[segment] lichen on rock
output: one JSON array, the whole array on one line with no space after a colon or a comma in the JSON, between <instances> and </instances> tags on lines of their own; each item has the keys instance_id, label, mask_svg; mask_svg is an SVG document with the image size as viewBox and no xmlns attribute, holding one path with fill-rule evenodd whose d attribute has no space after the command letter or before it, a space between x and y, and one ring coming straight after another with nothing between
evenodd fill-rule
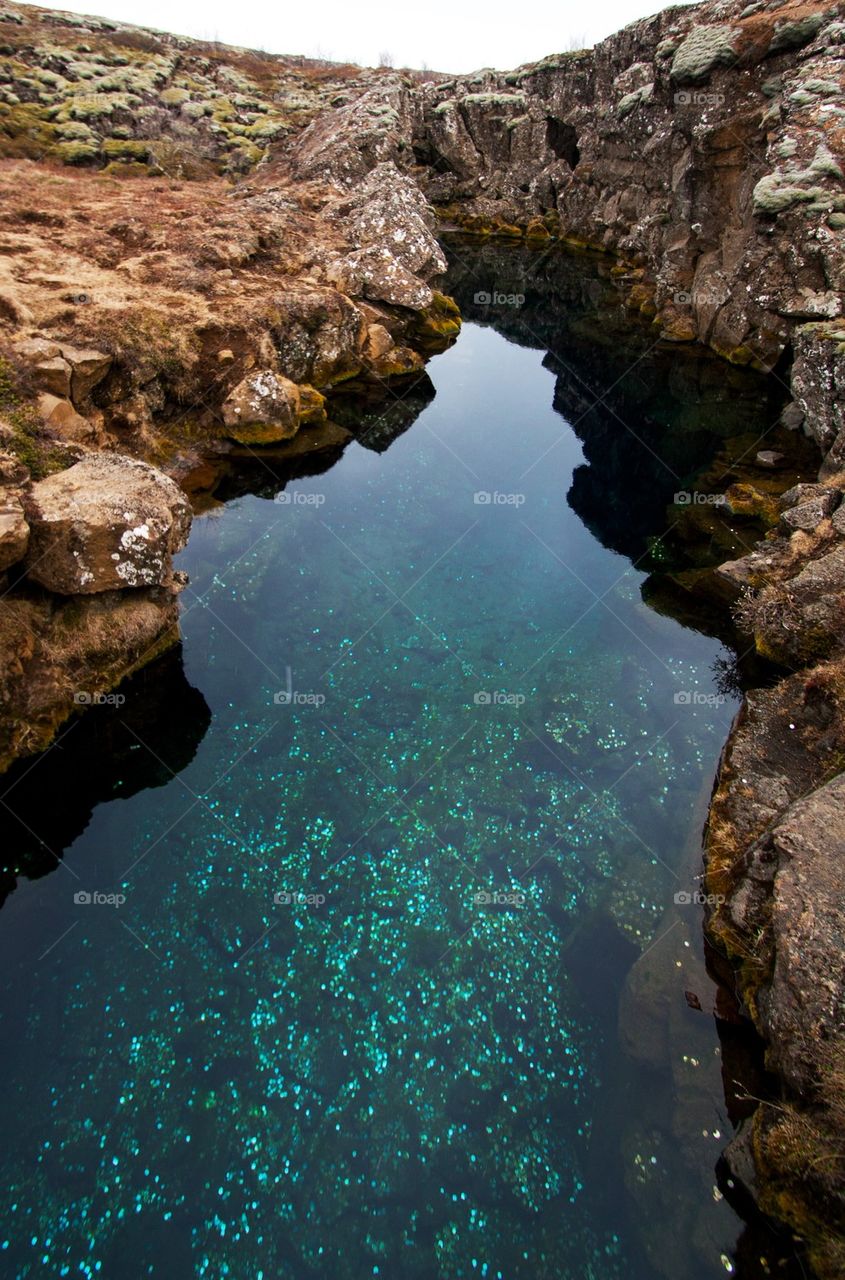
<instances>
[{"instance_id":1,"label":"lichen on rock","mask_svg":"<svg viewBox=\"0 0 845 1280\"><path fill-rule=\"evenodd\" d=\"M703 82L716 68L732 66L737 57L736 47L738 32L727 23L710 26L694 26L675 52L671 66L671 78L678 84L697 84Z\"/></svg>"},{"instance_id":2,"label":"lichen on rock","mask_svg":"<svg viewBox=\"0 0 845 1280\"><path fill-rule=\"evenodd\" d=\"M87 595L129 587L166 585L171 579L173 555L185 545L192 520L187 500L172 480L147 464L121 455L94 453L62 472L35 483L25 499L30 538L24 567L27 577L59 595Z\"/></svg>"}]
</instances>

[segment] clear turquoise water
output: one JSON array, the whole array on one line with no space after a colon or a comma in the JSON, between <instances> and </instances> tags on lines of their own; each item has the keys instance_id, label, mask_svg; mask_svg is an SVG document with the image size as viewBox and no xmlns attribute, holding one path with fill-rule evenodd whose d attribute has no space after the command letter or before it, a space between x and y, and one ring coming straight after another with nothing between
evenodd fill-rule
<instances>
[{"instance_id":1,"label":"clear turquoise water","mask_svg":"<svg viewBox=\"0 0 845 1280\"><path fill-rule=\"evenodd\" d=\"M192 577L184 598L184 673L210 707L210 723L191 760L171 768L161 736L134 729L125 769L144 758L158 785L101 800L50 876L20 882L0 913L0 1007L4 1273L18 1276L379 1277L702 1277L723 1274L737 1223L709 1193L719 1144L718 1043L710 1020L693 1012L666 1068L643 1072L623 1056L616 1010L627 972L640 954L689 945L701 926L697 912L674 911L673 894L692 885L688 848L734 707L709 700L719 643L648 610L639 596L645 572L599 542L566 501L583 446L552 404L556 380L537 352L470 323L455 346L429 365L438 396L383 454L353 442L327 473L289 482L284 503L248 494L197 520L181 565ZM708 1140L699 1151L671 1118L685 1110ZM159 712L178 737L186 710L176 697ZM124 895L122 905L75 903L79 891ZM683 1060L708 1054L701 1080L682 1078ZM35 805L24 816L33 831L50 818ZM127 718L144 687L127 685Z\"/></svg>"}]
</instances>

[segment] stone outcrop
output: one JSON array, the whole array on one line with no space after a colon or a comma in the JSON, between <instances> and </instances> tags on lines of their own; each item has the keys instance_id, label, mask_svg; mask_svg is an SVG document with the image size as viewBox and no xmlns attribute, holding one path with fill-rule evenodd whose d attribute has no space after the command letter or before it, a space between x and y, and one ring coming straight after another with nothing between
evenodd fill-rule
<instances>
[{"instance_id":1,"label":"stone outcrop","mask_svg":"<svg viewBox=\"0 0 845 1280\"><path fill-rule=\"evenodd\" d=\"M185 543L191 520L188 502L173 481L148 464L116 455L92 453L67 469L32 483L26 469L8 455L0 455L0 578L4 587L0 607L0 771L18 757L43 749L70 715L87 707L178 639L178 598L182 583L172 568L172 555Z\"/></svg>"},{"instance_id":2,"label":"stone outcrop","mask_svg":"<svg viewBox=\"0 0 845 1280\"><path fill-rule=\"evenodd\" d=\"M353 245L353 252L329 270L340 274L350 292L369 299L418 310L430 307L434 295L425 281L446 271L446 259L433 234L435 219L431 208L417 185L389 160L376 165L350 193L334 198L321 213L329 223L341 226Z\"/></svg>"},{"instance_id":3,"label":"stone outcrop","mask_svg":"<svg viewBox=\"0 0 845 1280\"><path fill-rule=\"evenodd\" d=\"M27 499L27 515L31 531L24 567L27 578L60 595L87 595L126 588L166 585L172 578L172 556L185 545L191 522L190 504L175 483L150 465L120 455L92 454L68 469L33 484Z\"/></svg>"},{"instance_id":4,"label":"stone outcrop","mask_svg":"<svg viewBox=\"0 0 845 1280\"><path fill-rule=\"evenodd\" d=\"M85 710L116 687L126 677L178 641L178 586L174 585L67 598L17 592L0 603L0 770L5 770L15 760L46 748L71 714Z\"/></svg>"},{"instance_id":5,"label":"stone outcrop","mask_svg":"<svg viewBox=\"0 0 845 1280\"><path fill-rule=\"evenodd\" d=\"M721 0L687 8L671 8L625 29L589 51L553 56L506 74L490 71L420 84L382 83L332 114L318 118L289 147L293 173L349 187L390 163L411 172L430 201L463 227L525 235L539 244L553 235L609 251L629 264L631 301L657 319L666 338L704 341L734 361L772 368L802 325L841 315L845 197L839 117L845 30L841 4L809 5L802 0L756 6Z\"/></svg>"},{"instance_id":6,"label":"stone outcrop","mask_svg":"<svg viewBox=\"0 0 845 1280\"><path fill-rule=\"evenodd\" d=\"M844 1197L841 1177L843 1102L842 1055L845 1044L845 954L841 935L845 817L845 776L840 772L845 746L845 662L840 652L834 659L807 667L772 687L748 694L725 751L710 811L707 833L706 888L721 904L709 916L707 928L718 954L731 958L730 978L766 1045L766 1065L781 1085L781 1096L757 1108L744 1145L754 1160L747 1183L760 1209L784 1221L808 1244L811 1261L820 1277L841 1275Z\"/></svg>"},{"instance_id":7,"label":"stone outcrop","mask_svg":"<svg viewBox=\"0 0 845 1280\"><path fill-rule=\"evenodd\" d=\"M770 980L757 996L758 1017L766 1024L771 1041L770 1064L791 1088L810 1097L816 1084L815 1068L820 1046L845 1038L845 954L841 947L842 903L845 896L845 775L839 775L792 804L751 848L744 884L733 896L729 910L733 927L744 933L760 927L760 913L768 913L772 962ZM814 1043L809 1044L795 1035L796 1026L805 1026ZM762 882L766 886L763 902L759 891Z\"/></svg>"}]
</instances>

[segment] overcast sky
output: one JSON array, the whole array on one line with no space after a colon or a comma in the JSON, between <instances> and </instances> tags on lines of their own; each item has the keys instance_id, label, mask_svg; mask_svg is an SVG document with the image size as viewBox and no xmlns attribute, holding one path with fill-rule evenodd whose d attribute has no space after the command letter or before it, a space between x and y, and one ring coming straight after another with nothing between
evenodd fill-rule
<instances>
[{"instance_id":1,"label":"overcast sky","mask_svg":"<svg viewBox=\"0 0 845 1280\"><path fill-rule=\"evenodd\" d=\"M520 0L487 0L483 5L461 0L405 0L302 0L298 3L273 4L271 0L159 0L81 0L81 4L55 0L54 7L114 18L139 25L283 54L302 54L376 65L382 53L389 53L395 66L423 67L452 72L475 70L486 66L507 69L554 52L593 43L638 18L667 7L661 0L532 0L523 9Z\"/></svg>"}]
</instances>

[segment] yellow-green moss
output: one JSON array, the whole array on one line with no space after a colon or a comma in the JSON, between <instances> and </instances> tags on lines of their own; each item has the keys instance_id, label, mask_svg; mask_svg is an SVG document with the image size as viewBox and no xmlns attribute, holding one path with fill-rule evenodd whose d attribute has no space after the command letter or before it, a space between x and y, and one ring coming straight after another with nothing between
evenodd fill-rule
<instances>
[{"instance_id":1,"label":"yellow-green moss","mask_svg":"<svg viewBox=\"0 0 845 1280\"><path fill-rule=\"evenodd\" d=\"M98 159L100 155L100 148L96 141L81 140L61 141L54 146L54 153L63 163L73 165L90 163Z\"/></svg>"},{"instance_id":2,"label":"yellow-green moss","mask_svg":"<svg viewBox=\"0 0 845 1280\"><path fill-rule=\"evenodd\" d=\"M105 156L110 159L123 159L139 161L145 161L149 153L150 143L145 140L129 140L117 138L109 138L102 143L102 150Z\"/></svg>"},{"instance_id":3,"label":"yellow-green moss","mask_svg":"<svg viewBox=\"0 0 845 1280\"><path fill-rule=\"evenodd\" d=\"M12 431L12 437L4 444L37 479L66 466L66 457L42 436L42 424L33 403L24 393L18 371L8 359L0 355L0 416Z\"/></svg>"}]
</instances>

